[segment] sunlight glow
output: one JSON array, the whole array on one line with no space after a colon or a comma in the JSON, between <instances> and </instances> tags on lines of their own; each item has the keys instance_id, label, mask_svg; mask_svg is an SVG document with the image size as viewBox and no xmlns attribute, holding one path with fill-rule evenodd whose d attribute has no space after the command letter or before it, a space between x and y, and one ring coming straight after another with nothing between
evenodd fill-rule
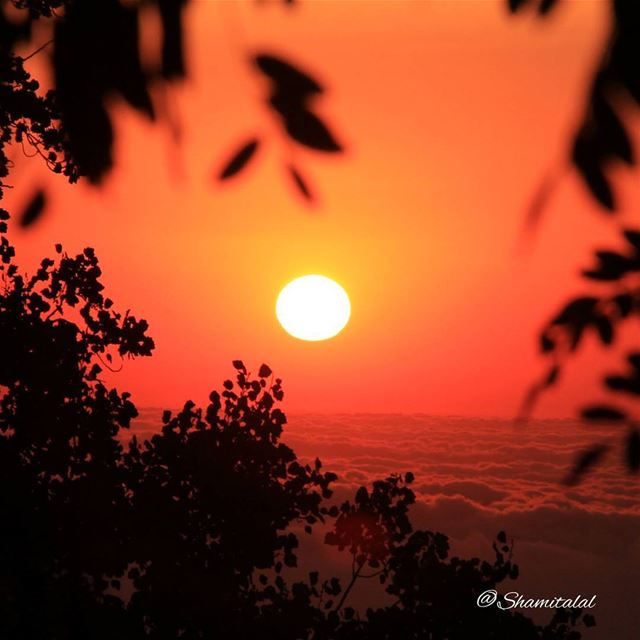
<instances>
[{"instance_id":1,"label":"sunlight glow","mask_svg":"<svg viewBox=\"0 0 640 640\"><path fill-rule=\"evenodd\" d=\"M283 288L278 297L276 304L276 315L280 323L289 334L302 340L313 341L319 341L331 338L338 334L345 326L350 318L351 308L350 302L346 292L338 283L324 276L315 274L300 277L292 281Z\"/></svg>"}]
</instances>

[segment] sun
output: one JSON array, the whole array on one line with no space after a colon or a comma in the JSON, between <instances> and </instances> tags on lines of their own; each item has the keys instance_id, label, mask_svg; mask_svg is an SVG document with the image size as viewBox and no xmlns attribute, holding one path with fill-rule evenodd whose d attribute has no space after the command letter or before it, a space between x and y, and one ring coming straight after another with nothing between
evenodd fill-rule
<instances>
[{"instance_id":1,"label":"sun","mask_svg":"<svg viewBox=\"0 0 640 640\"><path fill-rule=\"evenodd\" d=\"M351 305L346 291L335 281L322 275L312 274L299 277L287 284L279 294L276 304L276 316L283 328L292 336L305 341L320 341L335 337L346 325L351 315Z\"/></svg>"}]
</instances>

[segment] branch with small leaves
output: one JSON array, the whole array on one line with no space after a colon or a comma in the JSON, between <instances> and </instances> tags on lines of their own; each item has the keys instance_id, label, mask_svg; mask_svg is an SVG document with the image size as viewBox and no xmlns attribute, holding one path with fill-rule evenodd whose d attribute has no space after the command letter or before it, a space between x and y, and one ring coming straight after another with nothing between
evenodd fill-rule
<instances>
[{"instance_id":1,"label":"branch with small leaves","mask_svg":"<svg viewBox=\"0 0 640 640\"><path fill-rule=\"evenodd\" d=\"M273 55L261 53L252 57L253 68L270 83L270 90L266 102L268 111L278 124L278 129L285 138L287 148L291 149L291 145L299 145L312 151L331 154L342 152L343 148L327 125L313 108L315 99L325 91L322 85L308 73L291 63ZM252 137L238 144L238 148L217 172L217 179L223 182L239 174L246 168L264 142L261 138ZM315 195L290 151L290 156L283 166L285 170L300 196L308 203L315 201Z\"/></svg>"},{"instance_id":2,"label":"branch with small leaves","mask_svg":"<svg viewBox=\"0 0 640 640\"><path fill-rule=\"evenodd\" d=\"M606 349L613 346L621 323L640 318L640 230L624 229L622 233L624 248L618 251L597 249L594 253L595 265L581 273L585 279L606 288L597 295L582 296L569 301L541 332L539 349L551 362L542 379L533 385L525 397L520 418L527 419L542 393L556 384L567 361L579 350L586 334L592 333ZM640 421L625 408L609 403L588 405L580 410L580 417L587 422L626 426L626 435L623 440L624 461L629 472L636 473L640 470ZM628 368L626 374L606 374L602 380L604 391L640 401L640 351L631 351L627 356ZM578 455L572 471L565 480L569 484L577 484L585 474L603 461L612 447L610 443L600 442Z\"/></svg>"},{"instance_id":3,"label":"branch with small leaves","mask_svg":"<svg viewBox=\"0 0 640 640\"><path fill-rule=\"evenodd\" d=\"M617 165L636 166L636 157L631 136L626 128L623 113L627 105L640 106L640 68L636 62L640 57L640 4L626 0L610 0L613 22L610 34L594 74L587 97L583 117L574 135L569 161L578 172L593 198L608 212L614 212L617 208L617 200L609 176L610 170ZM509 10L513 13L536 7L539 16L548 17L562 4L557 0L507 0ZM548 201L550 188L556 188L558 175L546 177L531 204L529 214L529 222L536 222Z\"/></svg>"}]
</instances>

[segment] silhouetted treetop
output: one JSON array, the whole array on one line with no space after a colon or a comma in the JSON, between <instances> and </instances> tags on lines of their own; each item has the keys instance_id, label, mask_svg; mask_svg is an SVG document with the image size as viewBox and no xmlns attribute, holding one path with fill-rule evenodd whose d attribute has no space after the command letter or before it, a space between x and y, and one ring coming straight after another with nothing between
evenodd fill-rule
<instances>
[{"instance_id":1,"label":"silhouetted treetop","mask_svg":"<svg viewBox=\"0 0 640 640\"><path fill-rule=\"evenodd\" d=\"M113 422L104 433L109 439L115 436L119 427L127 427L136 411L127 394L119 394L107 388L101 380L103 368L111 368L114 358L149 356L154 348L153 340L146 335L147 323L127 313L123 314L114 310L112 301L104 296L100 268L94 252L90 247L74 257L67 255L58 244L55 258L44 258L34 275L23 275L15 264L13 248L2 234L0 248L2 286L0 292L0 351L4 354L0 366L0 386L6 390L1 399L0 431L12 434L11 441L28 447L21 455L28 457L34 454L59 455L67 446L72 448L85 438L94 439L97 435L83 430L83 424L99 406L109 411ZM55 475L52 469L46 475Z\"/></svg>"},{"instance_id":2,"label":"silhouetted treetop","mask_svg":"<svg viewBox=\"0 0 640 640\"><path fill-rule=\"evenodd\" d=\"M39 84L24 68L24 60L12 54L7 45L12 40L11 27L0 13L0 199L1 199L10 167L9 161L5 149L7 144L16 143L42 157L49 168L56 173L63 173L72 183L77 180L79 173L78 166L71 157L63 128L60 123L60 115L54 94L50 92L44 95L38 94Z\"/></svg>"}]
</instances>

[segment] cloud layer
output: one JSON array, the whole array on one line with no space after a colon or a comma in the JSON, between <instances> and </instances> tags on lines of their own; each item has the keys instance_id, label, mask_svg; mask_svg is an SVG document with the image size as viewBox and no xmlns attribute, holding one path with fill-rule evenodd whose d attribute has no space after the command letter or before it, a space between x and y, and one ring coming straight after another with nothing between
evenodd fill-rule
<instances>
[{"instance_id":1,"label":"cloud layer","mask_svg":"<svg viewBox=\"0 0 640 640\"><path fill-rule=\"evenodd\" d=\"M326 468L338 473L337 498L353 494L353 489L394 472L413 471L418 502L412 515L416 526L442 531L450 537L454 554L491 556L491 541L498 530L505 529L515 542L515 558L521 569L521 577L509 587L531 597L597 595L597 627L585 633L585 638L615 638L622 640L634 638L633 606L640 600L634 586L640 583L640 500L638 496L638 480L626 474L617 456L613 456L576 487L568 488L560 484L577 453L590 444L616 437L616 433L600 428L585 428L568 421L538 421L517 428L509 421L416 415L291 415L283 438L302 459L320 458ZM144 410L133 431L147 436L158 428L160 410Z\"/></svg>"}]
</instances>

